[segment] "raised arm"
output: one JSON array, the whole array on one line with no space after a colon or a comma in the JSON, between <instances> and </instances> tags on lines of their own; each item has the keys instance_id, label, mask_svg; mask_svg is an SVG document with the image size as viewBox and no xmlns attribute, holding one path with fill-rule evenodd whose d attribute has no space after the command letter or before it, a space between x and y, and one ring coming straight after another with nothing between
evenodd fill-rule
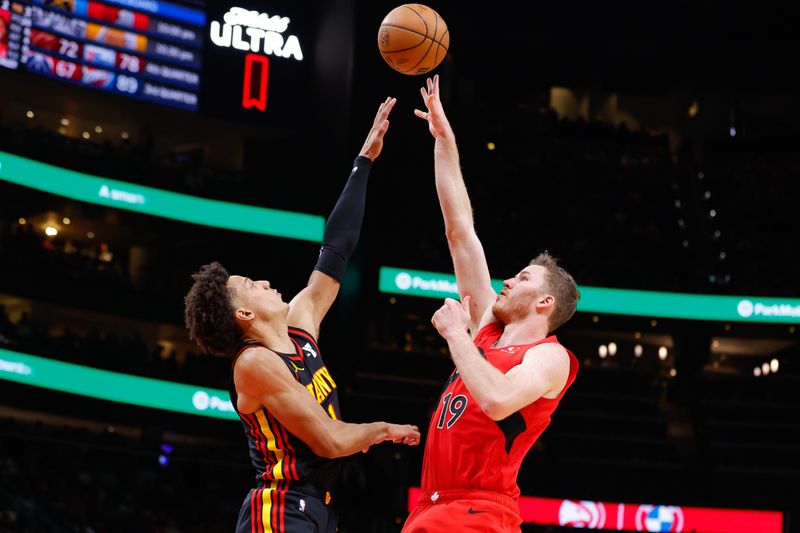
<instances>
[{"instance_id":1,"label":"raised arm","mask_svg":"<svg viewBox=\"0 0 800 533\"><path fill-rule=\"evenodd\" d=\"M415 445L419 443L420 434L416 426L391 424L384 422L359 424L347 423L330 418L305 387L295 380L284 363L272 352L264 348L251 348L241 355L234 368L234 380L240 399L251 404L255 402L267 408L290 432L308 445L315 454L328 458L342 457L361 451L366 451L370 446L385 441Z\"/></svg>"},{"instance_id":2,"label":"raised arm","mask_svg":"<svg viewBox=\"0 0 800 533\"><path fill-rule=\"evenodd\" d=\"M373 123L342 192L327 221L319 258L307 286L292 299L287 320L288 325L304 329L311 333L314 337L318 337L321 322L333 303L338 293L348 260L358 241L365 208L367 183L372 164L382 151L384 137L389 127L388 117L397 100L389 97L379 107Z\"/></svg>"},{"instance_id":3,"label":"raised arm","mask_svg":"<svg viewBox=\"0 0 800 533\"><path fill-rule=\"evenodd\" d=\"M471 314L474 318L469 325L473 335L477 333L478 329L492 320L491 308L497 296L492 288L490 275L483 247L474 229L472 208L461 171L458 151L454 133L445 114L440 98L439 78L437 74L433 79L427 79L427 88L421 88L421 92L427 111L415 110L417 116L427 120L430 132L435 139L434 151L436 188L444 220L446 235L454 266L459 292L462 300L468 293L471 297Z\"/></svg>"}]
</instances>

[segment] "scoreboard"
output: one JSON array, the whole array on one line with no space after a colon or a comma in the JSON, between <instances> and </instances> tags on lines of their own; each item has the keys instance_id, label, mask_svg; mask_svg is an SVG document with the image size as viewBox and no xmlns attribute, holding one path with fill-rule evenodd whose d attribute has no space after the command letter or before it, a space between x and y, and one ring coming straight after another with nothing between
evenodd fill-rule
<instances>
[{"instance_id":1,"label":"scoreboard","mask_svg":"<svg viewBox=\"0 0 800 533\"><path fill-rule=\"evenodd\" d=\"M215 117L262 124L266 122L293 128L300 127L308 113L308 97L314 73L314 43L318 26L315 1L299 3L291 0L150 0L0 0L0 67L48 77L68 83Z\"/></svg>"},{"instance_id":2,"label":"scoreboard","mask_svg":"<svg viewBox=\"0 0 800 533\"><path fill-rule=\"evenodd\" d=\"M112 92L139 99L192 111L198 110L206 19L205 11L196 4L183 4L152 0L0 0L0 66L55 78L74 84Z\"/></svg>"}]
</instances>

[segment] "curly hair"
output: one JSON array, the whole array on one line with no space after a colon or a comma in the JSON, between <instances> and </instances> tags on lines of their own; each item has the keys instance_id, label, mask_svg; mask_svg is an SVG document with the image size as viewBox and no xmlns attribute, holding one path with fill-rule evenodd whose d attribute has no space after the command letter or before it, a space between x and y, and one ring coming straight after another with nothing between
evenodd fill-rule
<instances>
[{"instance_id":1,"label":"curly hair","mask_svg":"<svg viewBox=\"0 0 800 533\"><path fill-rule=\"evenodd\" d=\"M241 337L242 332L234 317L234 309L231 298L231 290L226 286L230 276L226 269L219 263L215 261L201 267L199 271L191 275L194 282L184 300L185 307L184 314L185 324L190 336L204 352L219 356L228 356L233 354Z\"/></svg>"},{"instance_id":2,"label":"curly hair","mask_svg":"<svg viewBox=\"0 0 800 533\"><path fill-rule=\"evenodd\" d=\"M558 264L558 260L547 251L543 251L528 264L541 266L546 269L544 292L552 294L555 298L555 308L549 319L549 328L551 332L567 322L575 313L580 294L575 281L571 275Z\"/></svg>"}]
</instances>

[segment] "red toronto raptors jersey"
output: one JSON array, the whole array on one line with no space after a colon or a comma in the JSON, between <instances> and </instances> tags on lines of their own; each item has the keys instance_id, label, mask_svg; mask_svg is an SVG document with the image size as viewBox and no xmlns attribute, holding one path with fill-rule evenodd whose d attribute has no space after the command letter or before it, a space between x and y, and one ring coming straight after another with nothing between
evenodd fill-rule
<instances>
[{"instance_id":1,"label":"red toronto raptors jersey","mask_svg":"<svg viewBox=\"0 0 800 533\"><path fill-rule=\"evenodd\" d=\"M517 484L517 475L523 459L536 440L550 423L551 416L564 394L576 377L578 362L574 355L567 350L570 361L569 375L564 390L554 399L541 398L500 421L494 421L483 412L466 387L456 369L448 380L429 426L424 455L422 478L422 490L431 492L458 489L494 491L516 499L520 493ZM541 343L559 343L554 335L533 343L492 349L492 344L503 334L504 326L496 321L482 328L473 341L489 362L503 373L520 364L528 349Z\"/></svg>"}]
</instances>

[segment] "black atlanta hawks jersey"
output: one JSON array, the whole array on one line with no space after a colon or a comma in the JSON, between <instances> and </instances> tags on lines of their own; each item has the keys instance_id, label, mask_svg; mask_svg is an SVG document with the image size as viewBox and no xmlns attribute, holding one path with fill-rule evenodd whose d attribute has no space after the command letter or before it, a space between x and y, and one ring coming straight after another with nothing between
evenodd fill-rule
<instances>
[{"instance_id":1,"label":"black atlanta hawks jersey","mask_svg":"<svg viewBox=\"0 0 800 533\"><path fill-rule=\"evenodd\" d=\"M262 408L252 413L246 414L238 412L248 442L251 461L256 470L256 478L263 484L281 488L297 484L309 485L317 489L323 495L332 490L340 471L340 460L323 458L317 455L301 440L289 432L267 408ZM287 366L297 381L305 387L332 419L340 419L340 413L336 385L325 365L315 338L303 329L289 327L289 335L295 347L295 353L276 353ZM241 344L231 366L230 396L233 406L237 408L237 395L233 381L233 370L239 355L248 348L261 345L254 342L246 342Z\"/></svg>"}]
</instances>

